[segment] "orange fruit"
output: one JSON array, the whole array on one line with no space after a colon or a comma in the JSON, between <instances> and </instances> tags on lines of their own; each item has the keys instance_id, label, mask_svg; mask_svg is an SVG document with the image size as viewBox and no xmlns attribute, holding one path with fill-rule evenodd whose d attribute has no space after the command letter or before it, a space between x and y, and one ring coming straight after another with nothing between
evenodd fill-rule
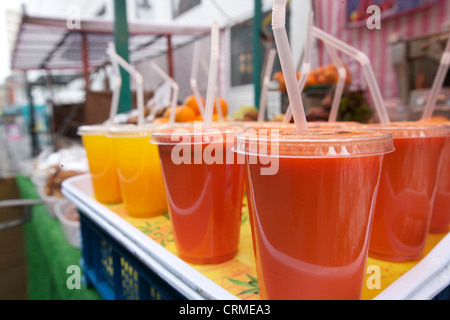
<instances>
[{"instance_id":1,"label":"orange fruit","mask_svg":"<svg viewBox=\"0 0 450 320\"><path fill-rule=\"evenodd\" d=\"M311 72L308 76L307 81L307 86L314 86L318 84L318 82L317 77L315 72Z\"/></svg>"},{"instance_id":2,"label":"orange fruit","mask_svg":"<svg viewBox=\"0 0 450 320\"><path fill-rule=\"evenodd\" d=\"M161 118L157 118L152 121L152 123L158 124L159 123L168 123L169 119L164 117L159 117Z\"/></svg>"},{"instance_id":3,"label":"orange fruit","mask_svg":"<svg viewBox=\"0 0 450 320\"><path fill-rule=\"evenodd\" d=\"M222 115L225 117L227 115L228 111L228 106L225 100L221 98L219 98L220 103L222 111ZM214 114L217 114L216 103L217 100L215 100L214 103Z\"/></svg>"},{"instance_id":4,"label":"orange fruit","mask_svg":"<svg viewBox=\"0 0 450 320\"><path fill-rule=\"evenodd\" d=\"M170 115L171 113L172 107L170 107L166 108L166 109L163 116L165 118L170 119ZM180 106L176 106L175 109L175 113L177 113L177 111L182 107Z\"/></svg>"},{"instance_id":5,"label":"orange fruit","mask_svg":"<svg viewBox=\"0 0 450 320\"><path fill-rule=\"evenodd\" d=\"M199 107L195 95L190 95L186 97L183 103L183 105L188 107L192 109L196 115L199 115L200 113ZM205 100L202 96L201 98L203 106L204 107L205 105Z\"/></svg>"},{"instance_id":6,"label":"orange fruit","mask_svg":"<svg viewBox=\"0 0 450 320\"><path fill-rule=\"evenodd\" d=\"M178 109L175 116L175 122L190 122L195 120L196 116L195 112L189 107L185 106L183 106Z\"/></svg>"}]
</instances>

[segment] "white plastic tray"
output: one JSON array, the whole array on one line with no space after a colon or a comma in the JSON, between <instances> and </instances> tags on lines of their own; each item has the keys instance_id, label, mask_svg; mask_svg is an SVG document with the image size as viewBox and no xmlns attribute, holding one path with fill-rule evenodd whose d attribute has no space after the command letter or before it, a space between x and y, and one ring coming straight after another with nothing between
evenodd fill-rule
<instances>
[{"instance_id":1,"label":"white plastic tray","mask_svg":"<svg viewBox=\"0 0 450 320\"><path fill-rule=\"evenodd\" d=\"M163 279L171 286L187 298L193 300L236 300L238 298L196 270L179 258L170 252L120 217L103 205L92 198L92 186L89 174L79 175L65 180L62 184L62 193L70 200L85 214L112 237Z\"/></svg>"},{"instance_id":2,"label":"white plastic tray","mask_svg":"<svg viewBox=\"0 0 450 320\"><path fill-rule=\"evenodd\" d=\"M167 250L93 198L92 186L89 173L64 180L62 187L62 192L70 200L84 213L131 252L175 289L189 299L197 300L204 299L234 300L238 298L220 286ZM378 295L374 300L410 300L415 299L428 300L433 298L450 284L450 233L434 247L432 251L417 264Z\"/></svg>"}]
</instances>

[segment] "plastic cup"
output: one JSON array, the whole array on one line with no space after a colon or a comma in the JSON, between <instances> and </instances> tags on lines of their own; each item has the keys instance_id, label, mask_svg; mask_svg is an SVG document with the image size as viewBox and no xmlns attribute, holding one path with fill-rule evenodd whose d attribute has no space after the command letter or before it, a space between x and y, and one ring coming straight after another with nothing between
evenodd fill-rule
<instances>
[{"instance_id":1,"label":"plastic cup","mask_svg":"<svg viewBox=\"0 0 450 320\"><path fill-rule=\"evenodd\" d=\"M78 133L82 138L82 142L86 152L94 193L96 200L104 204L113 204L122 202L122 198L114 153L113 142L107 135L108 131L111 127L102 125L86 125L78 128Z\"/></svg>"},{"instance_id":2,"label":"plastic cup","mask_svg":"<svg viewBox=\"0 0 450 320\"><path fill-rule=\"evenodd\" d=\"M370 243L369 256L377 259L395 262L414 261L421 259L425 246L430 224L433 200L436 188L436 181L446 134L446 129L442 126L416 122L392 122L390 126L376 125L368 125L363 127L389 132L394 138L395 152L385 156L375 210L374 219Z\"/></svg>"},{"instance_id":3,"label":"plastic cup","mask_svg":"<svg viewBox=\"0 0 450 320\"><path fill-rule=\"evenodd\" d=\"M433 209L429 233L435 234L446 233L450 231L450 136L448 136L445 141L441 164L437 180L436 193L433 204ZM450 121L441 122L449 128L450 128Z\"/></svg>"},{"instance_id":4,"label":"plastic cup","mask_svg":"<svg viewBox=\"0 0 450 320\"><path fill-rule=\"evenodd\" d=\"M248 173L248 196L252 201L254 247L261 299L360 299L361 295L368 250L372 213L384 154L393 151L393 140L390 134L382 132L333 129L310 129L309 134L298 135L294 129L269 129L256 131L248 130L236 138L236 153L245 155L246 169ZM267 167L275 167L278 162L278 169L269 174Z\"/></svg>"},{"instance_id":5,"label":"plastic cup","mask_svg":"<svg viewBox=\"0 0 450 320\"><path fill-rule=\"evenodd\" d=\"M193 127L165 130L154 132L152 136L152 142L158 146L159 153L168 200L169 212L174 232L174 239L179 257L188 263L197 264L214 264L223 262L233 258L238 251L243 194L243 184L244 166L237 161L236 156L231 150L233 146L235 135L243 131L241 127L227 127L223 125L205 130L202 129L201 123L196 123Z\"/></svg>"},{"instance_id":6,"label":"plastic cup","mask_svg":"<svg viewBox=\"0 0 450 320\"><path fill-rule=\"evenodd\" d=\"M430 225L430 230L429 232L433 234L446 233L450 231L450 138L447 138L446 140L442 158L442 165L438 177L436 194L433 205L432 217Z\"/></svg>"},{"instance_id":7,"label":"plastic cup","mask_svg":"<svg viewBox=\"0 0 450 320\"><path fill-rule=\"evenodd\" d=\"M108 132L108 136L112 138L120 185L122 193L123 202L127 212L130 216L138 218L147 218L157 216L168 212L168 208L166 195L157 146L149 143L153 131L161 128L161 125L147 125L143 126L127 125L113 127Z\"/></svg>"},{"instance_id":8,"label":"plastic cup","mask_svg":"<svg viewBox=\"0 0 450 320\"><path fill-rule=\"evenodd\" d=\"M340 128L357 127L362 124L355 122L349 121L329 122L322 121L319 121L315 122L309 122L308 125L311 128L324 128L322 129L331 128Z\"/></svg>"}]
</instances>

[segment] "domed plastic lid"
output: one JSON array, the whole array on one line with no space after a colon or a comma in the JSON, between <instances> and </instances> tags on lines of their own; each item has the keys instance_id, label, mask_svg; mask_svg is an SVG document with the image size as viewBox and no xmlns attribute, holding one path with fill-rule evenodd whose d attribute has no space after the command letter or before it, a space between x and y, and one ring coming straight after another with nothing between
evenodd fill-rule
<instances>
[{"instance_id":1,"label":"domed plastic lid","mask_svg":"<svg viewBox=\"0 0 450 320\"><path fill-rule=\"evenodd\" d=\"M151 143L160 145L191 144L218 143L222 143L225 141L228 143L234 143L234 139L236 135L244 132L244 128L242 126L230 125L216 125L207 129L203 129L201 124L196 124L196 125L189 127L174 128L155 131L152 135Z\"/></svg>"},{"instance_id":2,"label":"domed plastic lid","mask_svg":"<svg viewBox=\"0 0 450 320\"><path fill-rule=\"evenodd\" d=\"M297 134L295 129L270 129L248 130L243 134L237 136L234 150L238 153L259 156L270 156L296 158L335 158L365 156L384 154L389 153L394 151L393 137L388 133L369 130L351 129L313 129L311 128L307 134Z\"/></svg>"},{"instance_id":3,"label":"domed plastic lid","mask_svg":"<svg viewBox=\"0 0 450 320\"><path fill-rule=\"evenodd\" d=\"M81 136L86 135L107 135L108 131L114 126L104 125L84 125L79 127L78 126L77 134Z\"/></svg>"},{"instance_id":4,"label":"domed plastic lid","mask_svg":"<svg viewBox=\"0 0 450 320\"><path fill-rule=\"evenodd\" d=\"M114 138L122 137L120 138L129 137L149 137L154 131L161 130L169 126L166 124L148 124L141 126L136 125L132 124L128 124L126 125L114 126L108 130L108 136Z\"/></svg>"},{"instance_id":5,"label":"domed plastic lid","mask_svg":"<svg viewBox=\"0 0 450 320\"><path fill-rule=\"evenodd\" d=\"M326 122L322 121L315 121L313 122L308 122L308 127L313 128L342 128L353 127L357 127L361 125L362 124L358 122L346 121Z\"/></svg>"},{"instance_id":6,"label":"domed plastic lid","mask_svg":"<svg viewBox=\"0 0 450 320\"><path fill-rule=\"evenodd\" d=\"M392 134L394 138L418 138L441 137L450 136L450 127L445 123L436 122L414 121L406 121L404 122L393 122L388 126L380 124L366 124L361 126L362 128L367 129L388 132Z\"/></svg>"}]
</instances>

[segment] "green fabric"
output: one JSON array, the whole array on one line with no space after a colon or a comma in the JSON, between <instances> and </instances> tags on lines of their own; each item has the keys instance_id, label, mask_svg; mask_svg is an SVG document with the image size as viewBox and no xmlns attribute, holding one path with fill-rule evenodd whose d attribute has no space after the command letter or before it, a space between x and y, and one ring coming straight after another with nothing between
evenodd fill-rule
<instances>
[{"instance_id":1,"label":"green fabric","mask_svg":"<svg viewBox=\"0 0 450 320\"><path fill-rule=\"evenodd\" d=\"M25 224L25 238L27 265L28 287L28 299L33 300L97 300L102 299L95 289L91 287L87 288L85 283L81 281L81 289L69 289L67 285L67 281L73 274L73 272L67 272L67 268L73 265L80 266L81 250L71 247L64 235L62 228L58 219L50 217L46 209L45 205L37 205L32 207L32 217L31 221ZM38 199L39 196L33 183L26 177L20 175L15 177L22 199Z\"/></svg>"}]
</instances>

